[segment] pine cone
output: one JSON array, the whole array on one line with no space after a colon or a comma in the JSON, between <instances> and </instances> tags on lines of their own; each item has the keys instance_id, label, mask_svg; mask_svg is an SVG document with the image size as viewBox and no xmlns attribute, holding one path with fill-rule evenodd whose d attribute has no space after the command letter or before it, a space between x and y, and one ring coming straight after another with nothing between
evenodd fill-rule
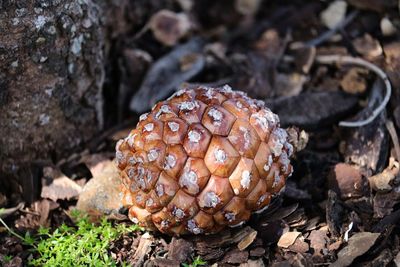
<instances>
[{"instance_id":1,"label":"pine cone","mask_svg":"<svg viewBox=\"0 0 400 267\"><path fill-rule=\"evenodd\" d=\"M286 178L291 175L292 169L289 158L293 152L293 147L287 140L287 132L279 126L279 117L265 107L263 102L248 98L244 92L231 90L226 84L223 88L199 88L192 90L187 89L176 92L172 97L155 105L150 113L143 114L135 129L124 139L119 141L116 146L116 159L124 186L124 203L129 209L129 216L132 221L149 229L158 230L164 233L179 235L186 234L215 233L227 226L236 226L248 221L252 212L261 212L267 207L273 197L280 193L285 185Z\"/></svg>"}]
</instances>

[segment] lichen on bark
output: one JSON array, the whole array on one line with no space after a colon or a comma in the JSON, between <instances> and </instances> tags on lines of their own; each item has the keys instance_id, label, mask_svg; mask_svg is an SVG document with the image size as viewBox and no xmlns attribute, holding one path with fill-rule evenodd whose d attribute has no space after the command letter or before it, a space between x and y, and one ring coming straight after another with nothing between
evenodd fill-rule
<instances>
[{"instance_id":1,"label":"lichen on bark","mask_svg":"<svg viewBox=\"0 0 400 267\"><path fill-rule=\"evenodd\" d=\"M104 78L104 46L103 29L101 25L101 11L96 3L91 0L36 0L20 1L2 0L0 4L0 151L0 173L16 173L21 164L33 162L41 159L58 158L65 152L70 151L89 139L103 127L102 102L102 89Z\"/></svg>"}]
</instances>

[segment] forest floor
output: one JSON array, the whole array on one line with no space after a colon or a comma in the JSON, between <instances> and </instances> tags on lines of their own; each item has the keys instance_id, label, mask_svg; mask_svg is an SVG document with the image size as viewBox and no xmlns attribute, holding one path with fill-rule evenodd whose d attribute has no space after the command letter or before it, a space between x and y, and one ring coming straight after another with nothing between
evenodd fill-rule
<instances>
[{"instance_id":1,"label":"forest floor","mask_svg":"<svg viewBox=\"0 0 400 267\"><path fill-rule=\"evenodd\" d=\"M112 167L116 140L126 135L134 127L140 114L150 108L154 101L168 96L182 84L217 86L226 84L246 92L252 97L263 100L280 117L282 126L297 126L309 134L308 146L293 158L294 174L287 182L284 195L263 214L255 216L241 228L228 229L215 236L173 237L137 230L121 230L102 252L117 264L127 263L136 266L178 266L183 263L199 266L204 262L210 266L216 263L220 266L326 266L400 266L400 176L399 172L400 150L398 135L400 130L400 21L398 1L351 0L347 1L266 1L248 0L226 1L204 1L179 0L163 5L157 4L157 12L147 14L147 19L137 25L133 31L121 37L112 44L104 93L105 99L106 129L78 152L40 170L42 185L39 199L32 204L18 203L0 212L0 218L23 239L13 235L5 228L0 228L0 266L23 266L33 259L43 257L39 246L46 235L41 227L48 227L50 234L64 224L76 229L72 214L82 191L86 191L90 180L105 181L108 177L105 171ZM117 213L118 203L92 185L90 191L105 197L97 208L107 213L112 225L131 224L125 215ZM137 4L135 13L147 8L145 2Z\"/></svg>"}]
</instances>

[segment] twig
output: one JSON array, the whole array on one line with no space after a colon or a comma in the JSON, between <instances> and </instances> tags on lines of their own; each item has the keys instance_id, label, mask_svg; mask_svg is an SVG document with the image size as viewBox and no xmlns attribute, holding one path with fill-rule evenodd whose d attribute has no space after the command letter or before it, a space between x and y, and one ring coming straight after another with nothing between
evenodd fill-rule
<instances>
[{"instance_id":1,"label":"twig","mask_svg":"<svg viewBox=\"0 0 400 267\"><path fill-rule=\"evenodd\" d=\"M0 209L0 224L4 226L7 231L12 235L16 237L27 244L32 246L37 249L37 246L35 244L31 243L29 243L27 237L24 237L19 234L10 228L5 222L2 218L2 213L6 211L4 209ZM20 202L19 207L21 204ZM22 205L24 205L23 202Z\"/></svg>"},{"instance_id":2,"label":"twig","mask_svg":"<svg viewBox=\"0 0 400 267\"><path fill-rule=\"evenodd\" d=\"M386 88L386 92L383 100L381 104L373 111L371 116L364 120L356 121L352 122L348 121L343 121L339 122L339 126L346 127L360 127L368 124L374 120L385 108L390 99L391 95L392 88L389 80L385 72L377 66L371 63L360 58L355 58L350 56L332 55L326 55L324 56L317 56L316 61L321 64L331 64L335 63L340 64L352 64L362 66L374 72L382 79L384 83Z\"/></svg>"},{"instance_id":3,"label":"twig","mask_svg":"<svg viewBox=\"0 0 400 267\"><path fill-rule=\"evenodd\" d=\"M3 221L4 220L0 218L0 223L5 227L8 232L18 238L23 241L25 240L25 238L14 231Z\"/></svg>"},{"instance_id":4,"label":"twig","mask_svg":"<svg viewBox=\"0 0 400 267\"><path fill-rule=\"evenodd\" d=\"M5 218L17 211L22 209L23 208L25 204L23 202L19 203L17 206L10 208L6 209L2 209L0 213L0 218Z\"/></svg>"},{"instance_id":5,"label":"twig","mask_svg":"<svg viewBox=\"0 0 400 267\"><path fill-rule=\"evenodd\" d=\"M359 10L356 10L352 12L340 22L331 29L318 36L317 38L310 40L304 43L304 46L307 47L313 46L317 46L324 42L330 38L338 31L344 28L350 23L352 22L355 17L359 14Z\"/></svg>"},{"instance_id":6,"label":"twig","mask_svg":"<svg viewBox=\"0 0 400 267\"><path fill-rule=\"evenodd\" d=\"M396 130L392 121L391 120L387 120L386 123L386 127L391 137L393 143L396 156L396 160L399 161L400 161L400 148L399 141Z\"/></svg>"}]
</instances>

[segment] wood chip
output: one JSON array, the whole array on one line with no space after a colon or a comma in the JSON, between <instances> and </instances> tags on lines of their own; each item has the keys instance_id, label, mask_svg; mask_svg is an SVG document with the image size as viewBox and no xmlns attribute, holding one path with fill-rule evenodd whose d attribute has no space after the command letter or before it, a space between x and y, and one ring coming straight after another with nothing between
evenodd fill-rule
<instances>
[{"instance_id":1,"label":"wood chip","mask_svg":"<svg viewBox=\"0 0 400 267\"><path fill-rule=\"evenodd\" d=\"M267 106L269 106L273 112L278 114L283 127L295 125L304 128L309 128L316 129L325 125L327 125L339 120L339 118L353 110L356 105L357 105L358 101L356 97L340 92L303 92L296 96L282 98L269 101L266 101Z\"/></svg>"},{"instance_id":2,"label":"wood chip","mask_svg":"<svg viewBox=\"0 0 400 267\"><path fill-rule=\"evenodd\" d=\"M289 250L294 252L301 253L305 253L309 251L309 244L306 242L305 241L303 236L301 236L297 238L293 244L288 247Z\"/></svg>"},{"instance_id":3,"label":"wood chip","mask_svg":"<svg viewBox=\"0 0 400 267\"><path fill-rule=\"evenodd\" d=\"M312 231L307 239L310 240L310 245L314 250L314 255L322 255L322 250L325 248L328 241L327 233L328 232L319 230L316 230Z\"/></svg>"},{"instance_id":4,"label":"wood chip","mask_svg":"<svg viewBox=\"0 0 400 267\"><path fill-rule=\"evenodd\" d=\"M278 247L284 248L288 248L289 246L293 245L296 240L301 234L300 232L285 232L281 237L278 242Z\"/></svg>"},{"instance_id":5,"label":"wood chip","mask_svg":"<svg viewBox=\"0 0 400 267\"><path fill-rule=\"evenodd\" d=\"M327 27L331 29L332 29L345 18L347 8L347 4L346 1L339 0L332 2L328 7L328 8L321 12L320 16L321 18L322 23Z\"/></svg>"},{"instance_id":6,"label":"wood chip","mask_svg":"<svg viewBox=\"0 0 400 267\"><path fill-rule=\"evenodd\" d=\"M142 266L146 258L149 254L151 250L151 246L153 243L153 237L147 232L141 236L140 239L138 247L135 252L135 253L130 261L131 265L137 267Z\"/></svg>"},{"instance_id":7,"label":"wood chip","mask_svg":"<svg viewBox=\"0 0 400 267\"><path fill-rule=\"evenodd\" d=\"M394 35L397 31L396 27L393 24L387 17L385 17L381 19L380 25L381 31L384 36L390 36Z\"/></svg>"},{"instance_id":8,"label":"wood chip","mask_svg":"<svg viewBox=\"0 0 400 267\"><path fill-rule=\"evenodd\" d=\"M239 242L237 246L241 251L245 249L250 245L252 244L255 239L257 235L257 231L253 230L245 237Z\"/></svg>"},{"instance_id":9,"label":"wood chip","mask_svg":"<svg viewBox=\"0 0 400 267\"><path fill-rule=\"evenodd\" d=\"M353 41L353 45L357 52L364 56L368 58L374 58L379 56L383 54L383 49L379 42L370 35L369 34L365 34L364 36L358 38Z\"/></svg>"},{"instance_id":10,"label":"wood chip","mask_svg":"<svg viewBox=\"0 0 400 267\"><path fill-rule=\"evenodd\" d=\"M240 267L265 267L265 265L262 259L257 259L259 260L250 260L246 263L243 263L238 266Z\"/></svg>"}]
</instances>

